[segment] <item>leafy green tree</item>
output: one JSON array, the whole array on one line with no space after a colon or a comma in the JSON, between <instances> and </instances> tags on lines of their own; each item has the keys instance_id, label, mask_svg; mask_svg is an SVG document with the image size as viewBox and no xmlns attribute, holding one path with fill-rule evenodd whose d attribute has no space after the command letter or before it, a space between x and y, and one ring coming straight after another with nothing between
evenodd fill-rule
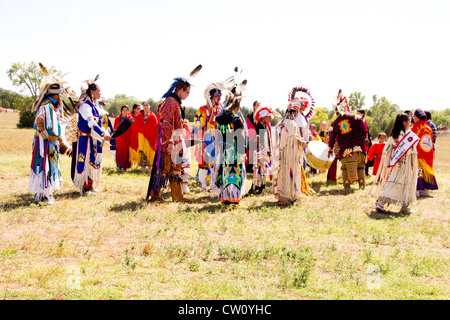
<instances>
[{"instance_id":1,"label":"leafy green tree","mask_svg":"<svg viewBox=\"0 0 450 320\"><path fill-rule=\"evenodd\" d=\"M160 102L161 101L154 101L154 100L150 98L146 101L148 101L150 106L150 110L156 115L158 113L158 109Z\"/></svg>"},{"instance_id":2,"label":"leafy green tree","mask_svg":"<svg viewBox=\"0 0 450 320\"><path fill-rule=\"evenodd\" d=\"M326 111L328 116L328 119L330 119L330 122L334 117L335 119L336 113L336 112L334 108L330 108L332 109L327 110L329 109L325 109L328 111Z\"/></svg>"},{"instance_id":3,"label":"leafy green tree","mask_svg":"<svg viewBox=\"0 0 450 320\"><path fill-rule=\"evenodd\" d=\"M9 100L4 98L0 98L0 107L7 109L10 109L10 102Z\"/></svg>"},{"instance_id":4,"label":"leafy green tree","mask_svg":"<svg viewBox=\"0 0 450 320\"><path fill-rule=\"evenodd\" d=\"M353 92L355 93L351 93L349 97L349 103L350 109L354 111L359 109L363 109L363 108L365 104L365 96L362 96L360 92Z\"/></svg>"},{"instance_id":5,"label":"leafy green tree","mask_svg":"<svg viewBox=\"0 0 450 320\"><path fill-rule=\"evenodd\" d=\"M31 97L24 96L18 93L0 88L0 107L6 108L9 109L15 109L19 111L23 111L29 109L30 109L31 105L32 105L33 101Z\"/></svg>"},{"instance_id":6,"label":"leafy green tree","mask_svg":"<svg viewBox=\"0 0 450 320\"><path fill-rule=\"evenodd\" d=\"M185 109L185 118L191 122L193 122L195 114L197 113L198 109L199 108L189 107L191 106L186 106Z\"/></svg>"},{"instance_id":7,"label":"leafy green tree","mask_svg":"<svg viewBox=\"0 0 450 320\"><path fill-rule=\"evenodd\" d=\"M21 110L19 117L19 122L17 123L17 127L20 128L33 128L34 124L35 117L36 115L36 111L26 110L22 111Z\"/></svg>"},{"instance_id":8,"label":"leafy green tree","mask_svg":"<svg viewBox=\"0 0 450 320\"><path fill-rule=\"evenodd\" d=\"M31 110L31 108L33 104L33 100L31 97L19 95L16 95L13 100L11 106L14 109L21 111Z\"/></svg>"},{"instance_id":9,"label":"leafy green tree","mask_svg":"<svg viewBox=\"0 0 450 320\"><path fill-rule=\"evenodd\" d=\"M368 123L370 134L372 138L377 137L379 132L384 132L387 134L389 134L394 122L396 115L401 111L398 105L392 103L385 97L378 98L377 95L373 95L373 105L366 113L366 121L372 118L372 123L369 127L369 121Z\"/></svg>"},{"instance_id":10,"label":"leafy green tree","mask_svg":"<svg viewBox=\"0 0 450 320\"><path fill-rule=\"evenodd\" d=\"M120 112L122 106L124 105L128 105L130 109L130 113L132 110L132 108L134 104L142 104L142 101L137 100L136 98L131 96L127 96L126 94L116 94L114 98L112 99L107 99L108 103L105 107L105 109L109 112L111 116L117 116Z\"/></svg>"},{"instance_id":11,"label":"leafy green tree","mask_svg":"<svg viewBox=\"0 0 450 320\"><path fill-rule=\"evenodd\" d=\"M439 125L450 127L450 109L444 109L446 110L436 111L430 110L431 116L432 114L432 120L438 128Z\"/></svg>"},{"instance_id":12,"label":"leafy green tree","mask_svg":"<svg viewBox=\"0 0 450 320\"><path fill-rule=\"evenodd\" d=\"M7 74L13 85L19 87L22 92L28 90L31 95L33 101L35 101L38 95L41 82L44 77L44 72L40 68L37 63L32 61L28 64L24 63L13 63L9 69L7 70ZM61 77L61 72L57 70L53 66L47 69L56 77Z\"/></svg>"},{"instance_id":13,"label":"leafy green tree","mask_svg":"<svg viewBox=\"0 0 450 320\"><path fill-rule=\"evenodd\" d=\"M327 122L328 126L330 124L328 111L324 108L322 107L318 107L320 108L317 108L315 113L313 116L310 120L310 124L315 124L319 131L320 127L320 123L323 121Z\"/></svg>"}]
</instances>

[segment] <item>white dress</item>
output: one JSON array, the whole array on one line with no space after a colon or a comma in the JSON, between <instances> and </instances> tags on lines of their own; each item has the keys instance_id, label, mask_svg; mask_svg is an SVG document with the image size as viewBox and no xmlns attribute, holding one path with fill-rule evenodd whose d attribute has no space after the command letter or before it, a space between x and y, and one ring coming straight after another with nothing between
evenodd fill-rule
<instances>
[{"instance_id":1,"label":"white dress","mask_svg":"<svg viewBox=\"0 0 450 320\"><path fill-rule=\"evenodd\" d=\"M276 125L274 132L274 146L273 169L273 185L275 197L277 198L280 203L289 203L300 199L301 193L301 180L302 176L301 167L301 161L303 154L303 148L299 142L300 139L297 126L295 120L285 119Z\"/></svg>"},{"instance_id":2,"label":"white dress","mask_svg":"<svg viewBox=\"0 0 450 320\"><path fill-rule=\"evenodd\" d=\"M379 196L378 201L388 204L408 205L416 201L416 192L418 169L417 150L415 145L392 167L388 167L393 151L399 142L406 133L402 132L397 140L390 137L386 143L380 163L380 167L376 176L374 186L369 190L369 194L375 193Z\"/></svg>"}]
</instances>

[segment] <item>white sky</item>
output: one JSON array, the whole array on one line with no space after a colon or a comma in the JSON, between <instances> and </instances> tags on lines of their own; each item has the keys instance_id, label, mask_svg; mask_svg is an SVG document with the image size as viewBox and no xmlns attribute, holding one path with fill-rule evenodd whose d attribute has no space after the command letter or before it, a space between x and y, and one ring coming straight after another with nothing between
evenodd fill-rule
<instances>
[{"instance_id":1,"label":"white sky","mask_svg":"<svg viewBox=\"0 0 450 320\"><path fill-rule=\"evenodd\" d=\"M42 62L46 67L54 66L63 73L71 72L66 78L78 95L81 81L99 74L103 97L111 98L120 92L141 100L152 98L158 101L169 87L175 77L188 75L195 66L202 63L203 69L192 81L195 86L183 105L197 107L205 104L204 89L209 82L221 81L232 75L235 65L243 70L242 77L248 80L247 92L242 104L249 108L257 98L265 105L283 109L286 105L289 92L295 85L309 88L317 107L329 108L340 87L347 95L357 90L366 96L366 108L372 107L372 95L384 96L404 110L418 108L437 110L450 108L450 101L447 96L450 88L450 0L407 1L399 0L356 1L298 0L289 1L277 0L229 0L223 1L191 0L65 1L52 1L0 0L0 88L17 91L5 73L13 62Z\"/></svg>"}]
</instances>

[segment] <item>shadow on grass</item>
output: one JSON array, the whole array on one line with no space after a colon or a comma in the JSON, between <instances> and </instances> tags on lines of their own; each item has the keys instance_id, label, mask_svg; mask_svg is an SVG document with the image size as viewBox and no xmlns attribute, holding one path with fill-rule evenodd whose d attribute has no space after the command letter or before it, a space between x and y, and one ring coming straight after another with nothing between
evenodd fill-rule
<instances>
[{"instance_id":1,"label":"shadow on grass","mask_svg":"<svg viewBox=\"0 0 450 320\"><path fill-rule=\"evenodd\" d=\"M142 201L131 201L121 204L117 204L110 207L109 210L113 212L133 211L139 210L140 209L146 206L148 202L144 200L140 200Z\"/></svg>"},{"instance_id":2,"label":"shadow on grass","mask_svg":"<svg viewBox=\"0 0 450 320\"><path fill-rule=\"evenodd\" d=\"M40 202L36 202L33 195L30 193L22 193L16 195L14 199L10 201L0 203L0 208L2 212L7 212L22 208L33 206L44 206L49 205L44 201ZM58 200L69 199L76 199L80 196L78 191L70 191L64 193L54 192L55 204L58 204Z\"/></svg>"},{"instance_id":3,"label":"shadow on grass","mask_svg":"<svg viewBox=\"0 0 450 320\"><path fill-rule=\"evenodd\" d=\"M358 190L359 190L359 185L357 183L352 184L350 190L344 190L343 188L343 184L338 182L322 181L311 181L313 182L308 182L310 188L314 190L314 192L318 195L325 195L338 196L351 194Z\"/></svg>"},{"instance_id":4,"label":"shadow on grass","mask_svg":"<svg viewBox=\"0 0 450 320\"><path fill-rule=\"evenodd\" d=\"M242 210L251 211L258 210L262 208L284 208L277 205L277 201L260 201L256 204L249 204L242 201L238 204L224 204L220 199L216 198L212 198L208 195L209 196L204 196L193 201L188 201L188 203L199 204L205 204L199 208L195 208L189 207L180 212L188 212L194 210L200 212L208 212L214 214L214 213L225 212L236 210ZM248 196L244 198L247 200L253 197L256 202L257 196ZM287 205L283 207L289 207L292 205Z\"/></svg>"},{"instance_id":5,"label":"shadow on grass","mask_svg":"<svg viewBox=\"0 0 450 320\"><path fill-rule=\"evenodd\" d=\"M377 210L373 210L367 214L368 217L375 220L395 219L400 218L409 217L411 213L394 212L387 210L386 213L382 213L375 211Z\"/></svg>"},{"instance_id":6,"label":"shadow on grass","mask_svg":"<svg viewBox=\"0 0 450 320\"><path fill-rule=\"evenodd\" d=\"M110 175L114 175L133 174L144 175L150 177L150 174L147 172L142 172L140 168L136 168L128 169L124 171L120 171L115 167L103 167L102 170L102 174Z\"/></svg>"},{"instance_id":7,"label":"shadow on grass","mask_svg":"<svg viewBox=\"0 0 450 320\"><path fill-rule=\"evenodd\" d=\"M0 203L0 207L2 212L7 212L15 210L21 208L29 207L32 205L39 205L34 201L34 196L30 193L23 193L15 196L15 198L11 201L4 202Z\"/></svg>"},{"instance_id":8,"label":"shadow on grass","mask_svg":"<svg viewBox=\"0 0 450 320\"><path fill-rule=\"evenodd\" d=\"M196 195L196 193L192 193L191 191L191 193L185 196L186 202L189 203L193 203L202 204L207 203L216 202L220 199L213 197L212 198L210 194L205 194L191 199L191 196L189 195Z\"/></svg>"},{"instance_id":9,"label":"shadow on grass","mask_svg":"<svg viewBox=\"0 0 450 320\"><path fill-rule=\"evenodd\" d=\"M323 186L328 186L326 182L322 181L311 181L313 182L308 182L309 186L316 192L319 192L321 188L325 187Z\"/></svg>"},{"instance_id":10,"label":"shadow on grass","mask_svg":"<svg viewBox=\"0 0 450 320\"><path fill-rule=\"evenodd\" d=\"M55 198L56 202L58 199L77 199L81 197L80 192L75 190L73 191L71 191L63 193L59 193L55 194Z\"/></svg>"},{"instance_id":11,"label":"shadow on grass","mask_svg":"<svg viewBox=\"0 0 450 320\"><path fill-rule=\"evenodd\" d=\"M235 205L226 206L226 207L222 205L220 201L216 201L215 203L210 203L199 208L194 210L196 210L200 213L206 212L212 214L214 214L227 211L229 210L233 210L235 207ZM182 211L187 212L193 209L189 207Z\"/></svg>"},{"instance_id":12,"label":"shadow on grass","mask_svg":"<svg viewBox=\"0 0 450 320\"><path fill-rule=\"evenodd\" d=\"M432 195L428 196L421 196L417 197L417 201L422 201L428 199L432 199L436 197Z\"/></svg>"},{"instance_id":13,"label":"shadow on grass","mask_svg":"<svg viewBox=\"0 0 450 320\"><path fill-rule=\"evenodd\" d=\"M292 207L298 205L296 202L294 202L281 206L279 205L277 201L265 201L261 202L257 205L249 206L245 209L248 211L257 211L263 209L261 208L266 208L268 209L273 208L282 209Z\"/></svg>"},{"instance_id":14,"label":"shadow on grass","mask_svg":"<svg viewBox=\"0 0 450 320\"><path fill-rule=\"evenodd\" d=\"M344 190L343 187L341 188L328 190L324 190L320 192L316 192L320 195L324 195L339 196L343 196L351 194L358 190L356 189L351 188L350 190Z\"/></svg>"}]
</instances>

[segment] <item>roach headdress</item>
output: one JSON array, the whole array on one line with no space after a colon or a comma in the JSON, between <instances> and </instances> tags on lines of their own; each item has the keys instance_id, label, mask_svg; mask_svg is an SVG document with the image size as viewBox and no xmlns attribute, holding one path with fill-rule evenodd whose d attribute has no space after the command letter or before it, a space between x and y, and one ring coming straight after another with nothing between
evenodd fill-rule
<instances>
[{"instance_id":1,"label":"roach headdress","mask_svg":"<svg viewBox=\"0 0 450 320\"><path fill-rule=\"evenodd\" d=\"M224 86L224 92L222 93L225 97L223 104L223 109L229 109L236 105L240 105L241 99L243 98L243 94L246 88L247 80L244 80L239 83L242 72L242 69L239 73L238 67L235 67L234 71L234 75L225 80L223 84Z\"/></svg>"},{"instance_id":2,"label":"roach headdress","mask_svg":"<svg viewBox=\"0 0 450 320\"><path fill-rule=\"evenodd\" d=\"M335 104L333 104L336 114L341 115L345 114L346 113L350 113L351 111L349 105L349 103L347 97L343 95L342 89L339 89Z\"/></svg>"},{"instance_id":3,"label":"roach headdress","mask_svg":"<svg viewBox=\"0 0 450 320\"><path fill-rule=\"evenodd\" d=\"M87 90L91 84L94 84L99 79L100 75L99 74L94 77L94 78L86 80L83 81L81 87L81 94L79 98L79 102L81 102L87 98Z\"/></svg>"},{"instance_id":4,"label":"roach headdress","mask_svg":"<svg viewBox=\"0 0 450 320\"><path fill-rule=\"evenodd\" d=\"M201 64L196 67L190 72L189 77L178 77L174 79L174 81L168 90L162 97L164 99L166 99L169 95L173 93L178 83L182 81L187 83L190 86L189 80L198 74L198 72L202 69L202 65Z\"/></svg>"}]
</instances>

